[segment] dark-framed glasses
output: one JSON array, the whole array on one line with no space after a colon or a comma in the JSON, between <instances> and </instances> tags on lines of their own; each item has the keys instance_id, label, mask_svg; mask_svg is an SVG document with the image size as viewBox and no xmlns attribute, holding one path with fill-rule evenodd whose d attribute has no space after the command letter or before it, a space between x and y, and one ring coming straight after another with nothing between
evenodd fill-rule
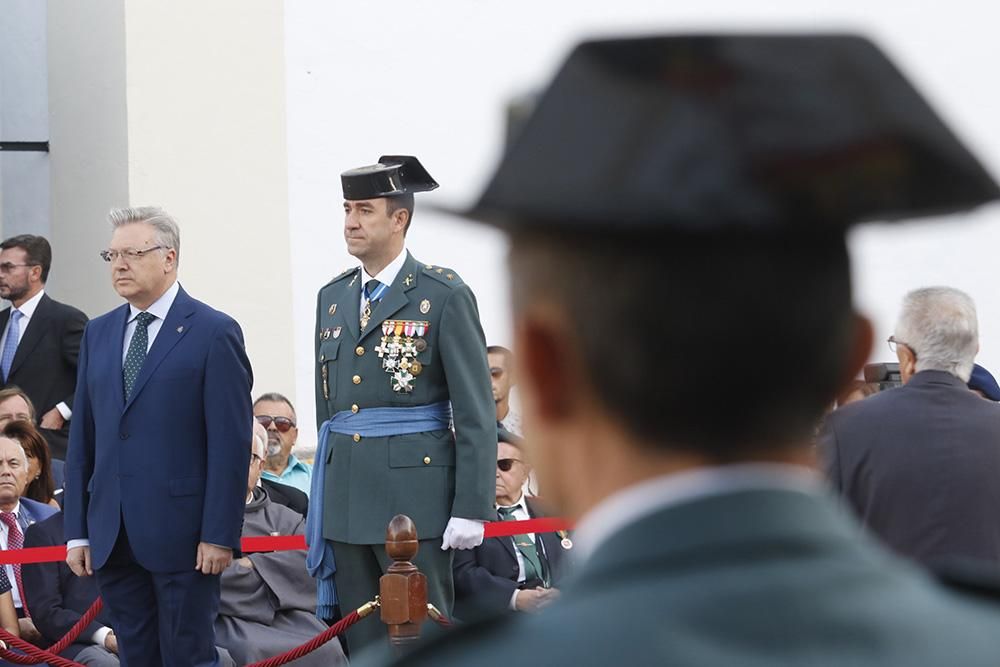
<instances>
[{"instance_id":1,"label":"dark-framed glasses","mask_svg":"<svg viewBox=\"0 0 1000 667\"><path fill-rule=\"evenodd\" d=\"M284 433L296 426L294 421L286 417L280 416L259 415L254 418L266 429L269 428L272 423L279 432Z\"/></svg>"},{"instance_id":2,"label":"dark-framed glasses","mask_svg":"<svg viewBox=\"0 0 1000 667\"><path fill-rule=\"evenodd\" d=\"M511 458L506 458L502 459L497 459L497 467L500 471L505 472L509 472L513 466L514 463L523 463L520 460Z\"/></svg>"},{"instance_id":3,"label":"dark-framed glasses","mask_svg":"<svg viewBox=\"0 0 1000 667\"><path fill-rule=\"evenodd\" d=\"M121 258L127 263L141 258L152 251L162 249L169 249L164 246L158 245L144 249L139 249L129 248L121 250L115 250L111 249L100 251L100 256L105 262L112 263Z\"/></svg>"},{"instance_id":4,"label":"dark-framed glasses","mask_svg":"<svg viewBox=\"0 0 1000 667\"><path fill-rule=\"evenodd\" d=\"M17 264L9 262L0 263L0 274L7 274L11 273L15 269L24 267L41 266L36 263L29 263Z\"/></svg>"}]
</instances>

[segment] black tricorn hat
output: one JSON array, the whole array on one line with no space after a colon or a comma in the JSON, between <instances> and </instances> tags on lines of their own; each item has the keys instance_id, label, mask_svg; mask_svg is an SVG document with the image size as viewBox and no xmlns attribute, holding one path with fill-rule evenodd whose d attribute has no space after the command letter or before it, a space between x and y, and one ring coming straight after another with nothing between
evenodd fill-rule
<instances>
[{"instance_id":1,"label":"black tricorn hat","mask_svg":"<svg viewBox=\"0 0 1000 667\"><path fill-rule=\"evenodd\" d=\"M881 50L865 38L851 35L729 35L648 37L584 42L574 49L508 149L479 203L461 215L507 228L526 227L652 231L837 231L865 220L892 220L963 211L998 198L998 185Z\"/></svg>"},{"instance_id":2,"label":"black tricorn hat","mask_svg":"<svg viewBox=\"0 0 1000 667\"><path fill-rule=\"evenodd\" d=\"M377 164L349 170L341 174L343 194L345 200L357 200L378 198L433 190L439 186L414 156L403 156L392 155L380 157Z\"/></svg>"}]
</instances>

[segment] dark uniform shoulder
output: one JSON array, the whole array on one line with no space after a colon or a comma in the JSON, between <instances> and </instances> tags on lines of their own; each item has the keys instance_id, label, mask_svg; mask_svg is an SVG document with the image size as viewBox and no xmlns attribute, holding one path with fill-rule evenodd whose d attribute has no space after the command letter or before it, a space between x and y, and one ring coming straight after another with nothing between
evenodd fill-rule
<instances>
[{"instance_id":1,"label":"dark uniform shoulder","mask_svg":"<svg viewBox=\"0 0 1000 667\"><path fill-rule=\"evenodd\" d=\"M430 264L423 264L420 268L424 274L446 285L453 287L463 285L464 283L458 274L451 269Z\"/></svg>"},{"instance_id":2,"label":"dark uniform shoulder","mask_svg":"<svg viewBox=\"0 0 1000 667\"><path fill-rule=\"evenodd\" d=\"M337 275L321 288L321 293L326 288L359 273L361 267L352 267L345 270L341 273Z\"/></svg>"}]
</instances>

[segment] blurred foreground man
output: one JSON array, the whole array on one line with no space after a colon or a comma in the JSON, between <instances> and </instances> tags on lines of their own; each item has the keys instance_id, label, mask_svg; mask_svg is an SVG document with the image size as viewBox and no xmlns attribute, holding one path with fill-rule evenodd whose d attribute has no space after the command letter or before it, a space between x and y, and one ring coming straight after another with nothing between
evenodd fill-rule
<instances>
[{"instance_id":1,"label":"blurred foreground man","mask_svg":"<svg viewBox=\"0 0 1000 667\"><path fill-rule=\"evenodd\" d=\"M452 549L470 549L482 543L485 522L493 519L496 428L485 342L473 293L454 271L417 261L405 248L405 237L413 216L414 193L435 189L437 184L414 156L382 156L377 164L350 170L341 175L344 199L344 235L349 253L362 265L344 272L319 291L316 339L316 411L321 430L313 473L307 541L311 547L307 565L318 581L318 614L325 619L332 615L333 576L336 568L336 593L344 614L376 596L380 578L390 563L384 547L387 525L396 514L407 514L415 523L421 543L414 562L427 576L428 600L449 616L453 605ZM347 633L352 658L368 645L385 642L385 630L376 623L359 623Z\"/></svg>"},{"instance_id":2,"label":"blurred foreground man","mask_svg":"<svg viewBox=\"0 0 1000 667\"><path fill-rule=\"evenodd\" d=\"M536 616L520 614L464 628L401 659L405 665L511 665L513 652L538 665L995 665L1000 654L1000 612L939 590L931 579L867 541L807 467L813 430L828 404L861 368L871 348L872 326L853 310L845 232L853 222L963 210L998 197L998 188L882 54L864 39L844 36L780 37L730 35L589 42L575 50L510 149L471 216L499 226L510 233L512 293L525 425L542 487L566 516L579 519L574 541L583 565L557 601ZM718 402L718 380L723 376L737 401Z\"/></svg>"},{"instance_id":3,"label":"blurred foreground man","mask_svg":"<svg viewBox=\"0 0 1000 667\"><path fill-rule=\"evenodd\" d=\"M890 346L898 357L903 386L874 396L862 403L837 411L827 420L820 444L830 482L843 495L863 523L895 551L934 568L948 569L959 560L976 559L1000 566L1000 434L1000 409L967 387L979 347L977 315L973 300L961 291L946 287L918 289L906 295Z\"/></svg>"}]
</instances>

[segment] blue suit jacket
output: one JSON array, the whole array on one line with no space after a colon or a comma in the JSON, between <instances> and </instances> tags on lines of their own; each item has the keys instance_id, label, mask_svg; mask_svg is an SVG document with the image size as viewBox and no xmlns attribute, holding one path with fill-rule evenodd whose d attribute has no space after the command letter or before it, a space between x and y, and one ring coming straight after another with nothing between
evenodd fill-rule
<instances>
[{"instance_id":1,"label":"blue suit jacket","mask_svg":"<svg viewBox=\"0 0 1000 667\"><path fill-rule=\"evenodd\" d=\"M232 318L196 300L180 289L137 377L131 399L125 401L122 374L123 339L130 308L126 305L89 322L80 348L79 373L65 474L65 538L90 540L93 567L102 568L113 550L122 522L136 560L152 573L193 570L199 541L239 549L252 433L251 372L240 328Z\"/></svg>"}]
</instances>

